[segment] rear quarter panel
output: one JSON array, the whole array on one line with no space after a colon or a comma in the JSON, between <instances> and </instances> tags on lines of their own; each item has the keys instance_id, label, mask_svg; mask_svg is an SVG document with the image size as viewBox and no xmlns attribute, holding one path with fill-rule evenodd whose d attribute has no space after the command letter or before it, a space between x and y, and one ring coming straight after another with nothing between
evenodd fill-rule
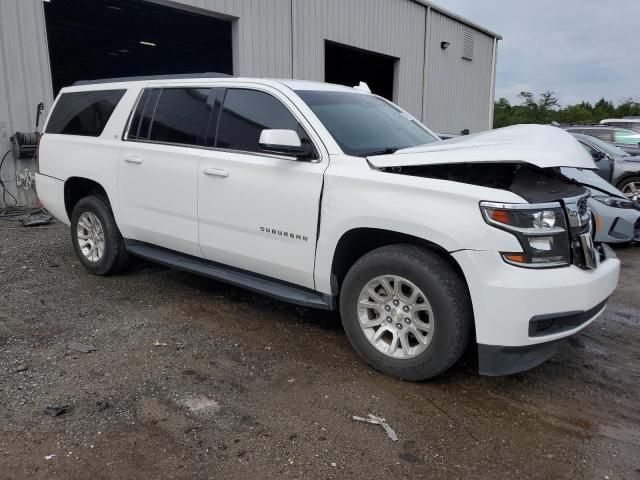
<instances>
[{"instance_id":1,"label":"rear quarter panel","mask_svg":"<svg viewBox=\"0 0 640 480\"><path fill-rule=\"evenodd\" d=\"M122 135L130 112L139 92L140 88L129 88L113 112L102 133L99 137L91 137L74 135L52 134L46 133L46 125L39 145L39 173L66 183L71 177L81 177L95 181L103 187L109 198L117 222L119 215L117 196L117 177L118 163L121 155L122 141ZM54 191L45 188L39 195L44 205L53 212L60 211L60 203L64 212L64 195L60 196L59 192L55 194L55 198L50 196ZM99 85L94 85L92 90L100 90ZM65 93L68 89L63 89L60 94Z\"/></svg>"}]
</instances>

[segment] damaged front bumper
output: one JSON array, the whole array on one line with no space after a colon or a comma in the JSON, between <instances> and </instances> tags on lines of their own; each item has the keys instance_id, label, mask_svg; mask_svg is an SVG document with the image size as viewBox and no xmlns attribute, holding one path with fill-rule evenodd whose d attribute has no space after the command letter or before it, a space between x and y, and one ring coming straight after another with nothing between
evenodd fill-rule
<instances>
[{"instance_id":1,"label":"damaged front bumper","mask_svg":"<svg viewBox=\"0 0 640 480\"><path fill-rule=\"evenodd\" d=\"M598 248L599 255L597 268L586 270L573 265L563 268L540 270L528 270L507 265L496 252L463 250L452 254L461 267L466 277L473 305L478 346L480 373L486 375L507 375L531 368L550 358L556 351L559 341L577 333L591 323L604 310L607 299L617 286L620 264L613 251L605 244Z\"/></svg>"}]
</instances>

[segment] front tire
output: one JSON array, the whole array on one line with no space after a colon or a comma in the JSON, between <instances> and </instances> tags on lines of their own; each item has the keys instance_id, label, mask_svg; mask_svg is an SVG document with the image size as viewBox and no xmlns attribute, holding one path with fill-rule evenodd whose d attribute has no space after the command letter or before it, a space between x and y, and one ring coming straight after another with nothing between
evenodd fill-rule
<instances>
[{"instance_id":1,"label":"front tire","mask_svg":"<svg viewBox=\"0 0 640 480\"><path fill-rule=\"evenodd\" d=\"M366 254L353 265L345 277L341 290L340 309L344 329L354 349L372 367L386 374L406 380L417 381L432 378L444 372L457 362L466 349L470 336L473 320L470 298L465 282L449 263L438 254L412 245L393 245L380 248Z\"/></svg>"},{"instance_id":2,"label":"front tire","mask_svg":"<svg viewBox=\"0 0 640 480\"><path fill-rule=\"evenodd\" d=\"M82 198L74 207L71 217L71 238L77 256L87 270L94 275L104 276L122 271L129 264L129 257L121 234L117 226L111 210L106 201L99 197L93 195Z\"/></svg>"},{"instance_id":3,"label":"front tire","mask_svg":"<svg viewBox=\"0 0 640 480\"><path fill-rule=\"evenodd\" d=\"M635 198L640 198L640 176L632 176L624 179L618 183L617 188L624 193L626 197L633 200Z\"/></svg>"}]
</instances>

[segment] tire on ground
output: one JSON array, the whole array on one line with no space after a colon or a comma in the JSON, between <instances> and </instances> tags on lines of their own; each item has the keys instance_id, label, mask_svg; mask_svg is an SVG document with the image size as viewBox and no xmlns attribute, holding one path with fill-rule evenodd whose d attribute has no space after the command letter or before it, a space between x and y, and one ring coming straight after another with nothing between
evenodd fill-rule
<instances>
[{"instance_id":1,"label":"tire on ground","mask_svg":"<svg viewBox=\"0 0 640 480\"><path fill-rule=\"evenodd\" d=\"M100 197L92 195L83 198L75 205L71 217L71 239L77 256L89 272L95 275L107 275L119 272L126 268L129 262L129 256L126 249L123 238L119 230L107 201ZM104 234L105 246L103 255L97 262L93 262L86 258L81 250L77 233L78 220L84 212L91 212L97 217L101 224Z\"/></svg>"},{"instance_id":2,"label":"tire on ground","mask_svg":"<svg viewBox=\"0 0 640 480\"><path fill-rule=\"evenodd\" d=\"M351 268L347 274L341 287L340 310L344 329L354 349L369 365L386 374L406 380L417 381L428 379L439 375L455 364L465 351L470 337L473 324L473 316L470 298L466 284L463 279L446 260L436 253L411 245L391 245L374 250L361 257ZM361 291L368 282L381 275L398 275L414 283L425 295L432 308L434 316L434 326L433 337L426 350L415 356L407 359L393 358L377 350L369 341L360 325L357 311L358 299Z\"/></svg>"}]
</instances>

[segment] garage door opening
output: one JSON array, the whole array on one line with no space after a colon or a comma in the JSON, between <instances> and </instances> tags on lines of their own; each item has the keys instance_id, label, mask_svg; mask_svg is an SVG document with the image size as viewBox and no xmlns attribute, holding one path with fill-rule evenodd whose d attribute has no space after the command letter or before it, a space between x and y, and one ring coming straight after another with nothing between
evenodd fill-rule
<instances>
[{"instance_id":1,"label":"garage door opening","mask_svg":"<svg viewBox=\"0 0 640 480\"><path fill-rule=\"evenodd\" d=\"M393 101L395 67L397 58L347 46L325 40L325 81L348 86L358 85L360 81L366 82L373 93Z\"/></svg>"},{"instance_id":2,"label":"garage door opening","mask_svg":"<svg viewBox=\"0 0 640 480\"><path fill-rule=\"evenodd\" d=\"M232 28L231 21L194 13L140 0L50 0L44 3L48 44L50 56L54 94L62 87L70 85L79 80L147 75L213 72L232 74Z\"/></svg>"}]
</instances>

